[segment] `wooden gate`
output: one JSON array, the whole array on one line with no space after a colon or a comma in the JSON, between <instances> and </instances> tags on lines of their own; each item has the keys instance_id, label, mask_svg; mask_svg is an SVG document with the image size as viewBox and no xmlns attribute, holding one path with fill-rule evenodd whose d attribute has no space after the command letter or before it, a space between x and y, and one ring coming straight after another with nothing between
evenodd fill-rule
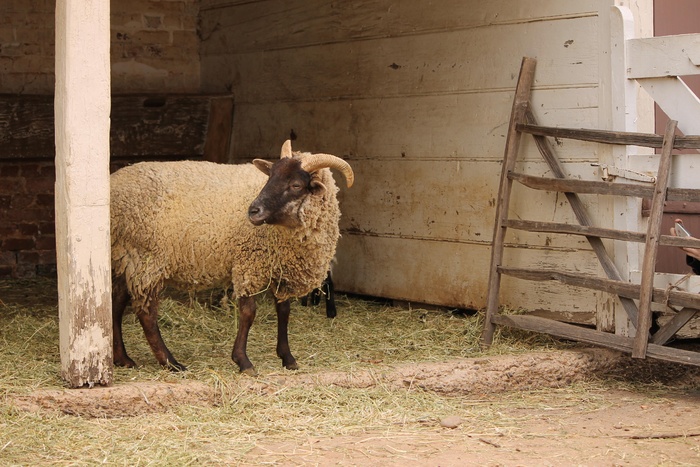
<instances>
[{"instance_id":1,"label":"wooden gate","mask_svg":"<svg viewBox=\"0 0 700 467\"><path fill-rule=\"evenodd\" d=\"M628 352L637 358L650 357L700 366L700 353L672 348L665 346L671 337L695 315L700 307L700 295L676 290L654 288L655 261L659 245L700 248L700 240L662 235L660 230L664 201L700 201L700 190L669 188L668 183L673 149L700 149L700 136L675 136L677 122L671 119L663 135L597 130L587 130L540 126L530 106L530 97L536 61L524 57L514 99L506 143L496 212L483 343L491 344L496 324L544 333ZM563 284L606 292L617 296L634 328L628 337L528 315L506 315L499 313L499 295L501 279L503 274L520 279L532 281L557 281ZM661 148L661 157L655 182L649 185L568 179L547 137L572 139L607 144ZM607 277L596 277L553 269L511 268L504 264L504 238L508 228L526 231L585 236L596 255ZM624 231L595 226L579 195L591 194L645 198L652 199L647 232ZM512 184L514 180L532 189L563 192L574 212L579 225L509 219L508 213ZM645 243L640 285L623 279L603 243L603 238L619 241ZM541 154L553 174L554 178L540 177L514 172L522 134L532 135ZM650 331L652 319L651 302L679 308L674 317L652 335Z\"/></svg>"}]
</instances>

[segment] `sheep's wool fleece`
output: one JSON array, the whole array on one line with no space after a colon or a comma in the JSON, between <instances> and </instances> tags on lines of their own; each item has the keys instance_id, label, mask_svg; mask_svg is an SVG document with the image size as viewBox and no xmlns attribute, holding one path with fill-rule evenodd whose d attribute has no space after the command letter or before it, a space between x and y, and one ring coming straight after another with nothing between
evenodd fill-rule
<instances>
[{"instance_id":1,"label":"sheep's wool fleece","mask_svg":"<svg viewBox=\"0 0 700 467\"><path fill-rule=\"evenodd\" d=\"M296 229L272 225L255 226L248 220L247 209L269 178L251 164L240 165L218 164L200 161L181 161L177 162L145 162L123 168L111 175L111 222L112 266L115 274L124 275L135 305L146 305L151 294L160 292L165 283L184 290L198 290L233 285L236 296L249 296L270 290L279 301L307 294L322 283L334 254L339 236L338 224L340 213L336 196L338 189L329 169L321 169L316 175L328 189L321 195L309 195L295 208L302 225Z\"/></svg>"}]
</instances>

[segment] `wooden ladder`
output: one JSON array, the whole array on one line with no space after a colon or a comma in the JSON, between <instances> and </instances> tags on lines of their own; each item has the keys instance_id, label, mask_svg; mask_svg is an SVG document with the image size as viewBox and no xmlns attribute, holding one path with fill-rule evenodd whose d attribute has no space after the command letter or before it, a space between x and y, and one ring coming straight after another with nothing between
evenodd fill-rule
<instances>
[{"instance_id":1,"label":"wooden ladder","mask_svg":"<svg viewBox=\"0 0 700 467\"><path fill-rule=\"evenodd\" d=\"M628 352L635 358L650 357L700 366L700 353L667 347L663 345L700 310L700 294L653 288L657 251L659 245L700 248L700 240L660 234L664 203L667 200L700 201L700 190L668 188L672 150L700 147L700 136L675 136L677 121L670 121L663 136L652 134L559 128L540 126L529 105L536 63L535 59L525 57L522 62L514 98L505 148L496 212L489 277L486 315L482 343L490 346L497 324L553 335ZM534 316L499 314L499 299L501 278L503 274L525 280L536 281L554 280L567 285L602 291L617 295L636 333L634 338L614 334ZM609 144L662 148L657 177L652 186L568 179L547 137L563 138ZM582 235L587 238L607 277L603 278L551 269L511 268L504 266L504 239L508 228L526 231ZM596 227L578 195L583 193L648 198L652 200L647 232L643 233ZM508 214L513 180L534 189L563 192L572 208L579 225L509 219ZM624 280L602 242L602 238L645 243L640 285ZM537 177L515 172L521 137L525 133L532 135L540 152L555 178ZM684 307L674 317L653 335L649 333L652 321L651 302Z\"/></svg>"}]
</instances>

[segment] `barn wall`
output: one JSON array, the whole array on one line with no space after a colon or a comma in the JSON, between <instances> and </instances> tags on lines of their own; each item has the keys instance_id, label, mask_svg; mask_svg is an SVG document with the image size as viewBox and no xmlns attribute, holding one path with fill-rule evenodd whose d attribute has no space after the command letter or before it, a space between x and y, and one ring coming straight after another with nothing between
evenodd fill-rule
<instances>
[{"instance_id":1,"label":"barn wall","mask_svg":"<svg viewBox=\"0 0 700 467\"><path fill-rule=\"evenodd\" d=\"M200 82L197 27L199 0L113 0L111 4L112 91L116 94L136 92L199 92ZM0 147L0 277L26 277L55 274L54 197L54 148L36 151L36 147L18 151ZM46 112L46 100L38 100L41 108L27 104L22 113L15 112L16 95L54 94L55 4L54 0L1 0L0 5L0 133L21 125L26 131L42 131L52 126L52 121L38 121Z\"/></svg>"},{"instance_id":2,"label":"barn wall","mask_svg":"<svg viewBox=\"0 0 700 467\"><path fill-rule=\"evenodd\" d=\"M533 103L541 124L610 129L609 62L609 18L612 1L592 0L569 2L554 0L485 1L447 0L436 2L376 0L333 2L322 0L201 0L201 59L203 91L211 92L231 91L237 100L231 161L277 155L282 141L292 135L297 149L329 152L349 159L357 175L354 188L342 191L342 233L336 277L339 287L345 291L448 306L478 308L484 307L499 176L511 103L522 56L538 58ZM513 266L536 263L569 267L580 272L601 273L586 240L510 232L506 260ZM597 308L611 306L607 299L583 290L563 294L547 285L504 280L502 299L508 306L586 315L582 320L592 320ZM513 217L561 222L574 219L563 197L517 189L512 204ZM572 176L592 179L598 175L590 163L612 158L603 148L567 141L556 148ZM531 142L526 141L520 168L538 176L548 173ZM600 225L612 224L614 206L591 199L587 201ZM650 0L627 2L637 11L646 11Z\"/></svg>"}]
</instances>

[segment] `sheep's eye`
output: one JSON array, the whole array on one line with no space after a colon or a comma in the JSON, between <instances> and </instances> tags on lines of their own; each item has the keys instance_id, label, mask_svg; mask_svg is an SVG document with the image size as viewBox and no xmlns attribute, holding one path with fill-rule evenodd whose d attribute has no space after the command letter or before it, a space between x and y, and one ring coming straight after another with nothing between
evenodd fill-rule
<instances>
[{"instance_id":1,"label":"sheep's eye","mask_svg":"<svg viewBox=\"0 0 700 467\"><path fill-rule=\"evenodd\" d=\"M291 182L290 188L295 191L299 191L303 189L303 185L299 182L293 182L292 184Z\"/></svg>"}]
</instances>

